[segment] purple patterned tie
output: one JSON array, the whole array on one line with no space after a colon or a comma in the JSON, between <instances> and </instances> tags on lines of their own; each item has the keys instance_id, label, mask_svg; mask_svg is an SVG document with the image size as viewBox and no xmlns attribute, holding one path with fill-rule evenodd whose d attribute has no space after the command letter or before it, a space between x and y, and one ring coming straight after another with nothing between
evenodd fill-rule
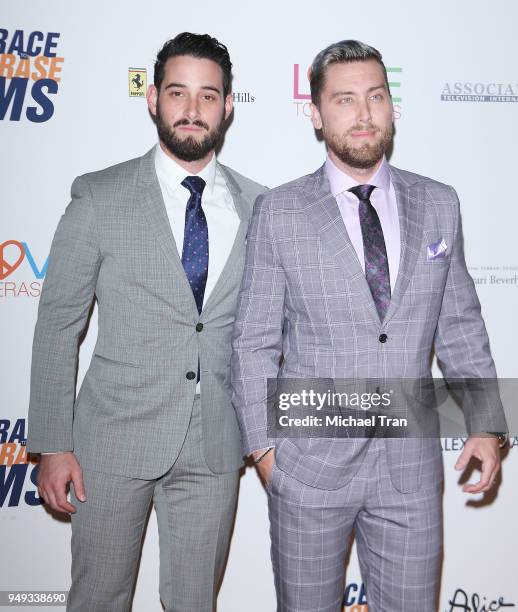
<instances>
[{"instance_id":1,"label":"purple patterned tie","mask_svg":"<svg viewBox=\"0 0 518 612\"><path fill-rule=\"evenodd\" d=\"M377 213L370 201L370 196L375 186L366 184L357 186L348 190L359 198L359 215L364 247L365 271L366 278L377 309L380 321L383 321L389 306L391 297L391 289L387 253L381 224Z\"/></svg>"},{"instance_id":2,"label":"purple patterned tie","mask_svg":"<svg viewBox=\"0 0 518 612\"><path fill-rule=\"evenodd\" d=\"M186 207L182 263L194 296L198 311L201 315L207 278L209 257L208 229L206 218L201 205L202 195L206 183L200 176L188 176L181 183L191 194Z\"/></svg>"}]
</instances>

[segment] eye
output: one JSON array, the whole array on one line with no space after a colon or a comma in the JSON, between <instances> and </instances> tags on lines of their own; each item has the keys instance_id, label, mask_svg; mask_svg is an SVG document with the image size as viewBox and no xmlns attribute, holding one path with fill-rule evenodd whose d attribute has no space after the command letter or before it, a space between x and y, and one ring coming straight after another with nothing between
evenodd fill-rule
<instances>
[{"instance_id":1,"label":"eye","mask_svg":"<svg viewBox=\"0 0 518 612\"><path fill-rule=\"evenodd\" d=\"M338 100L340 104L350 104L352 101L352 97L348 96L342 96L344 97L340 97Z\"/></svg>"},{"instance_id":2,"label":"eye","mask_svg":"<svg viewBox=\"0 0 518 612\"><path fill-rule=\"evenodd\" d=\"M183 92L179 90L171 90L170 93L171 96L174 97L179 97L183 96Z\"/></svg>"},{"instance_id":3,"label":"eye","mask_svg":"<svg viewBox=\"0 0 518 612\"><path fill-rule=\"evenodd\" d=\"M371 100L376 101L382 101L384 98L385 97L381 94L379 93L371 96Z\"/></svg>"},{"instance_id":4,"label":"eye","mask_svg":"<svg viewBox=\"0 0 518 612\"><path fill-rule=\"evenodd\" d=\"M204 100L209 101L213 101L217 98L212 94L204 94L203 97Z\"/></svg>"}]
</instances>

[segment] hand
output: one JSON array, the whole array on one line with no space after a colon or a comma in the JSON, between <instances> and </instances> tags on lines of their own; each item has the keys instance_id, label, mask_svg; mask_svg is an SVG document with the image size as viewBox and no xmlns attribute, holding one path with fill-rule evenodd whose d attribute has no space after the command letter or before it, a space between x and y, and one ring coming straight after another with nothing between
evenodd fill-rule
<instances>
[{"instance_id":1,"label":"hand","mask_svg":"<svg viewBox=\"0 0 518 612\"><path fill-rule=\"evenodd\" d=\"M267 454L256 466L257 471L265 487L269 484L271 478L273 466L275 463L275 449L273 449L267 453ZM255 460L261 456L264 451L259 451L253 454Z\"/></svg>"},{"instance_id":2,"label":"hand","mask_svg":"<svg viewBox=\"0 0 518 612\"><path fill-rule=\"evenodd\" d=\"M481 462L481 478L476 484L465 484L463 488L463 492L472 493L487 492L495 482L498 473L500 469L500 452L497 438L482 434L477 434L477 436L470 437L467 441L462 452L455 465L455 470L464 470L473 456Z\"/></svg>"},{"instance_id":3,"label":"hand","mask_svg":"<svg viewBox=\"0 0 518 612\"><path fill-rule=\"evenodd\" d=\"M76 513L76 507L68 502L67 497L67 486L71 480L73 484L76 497L82 502L86 501L82 471L80 465L75 456L72 452L62 452L57 454L42 455L39 462L38 485L38 490L40 495L48 506L56 511L66 513Z\"/></svg>"}]
</instances>

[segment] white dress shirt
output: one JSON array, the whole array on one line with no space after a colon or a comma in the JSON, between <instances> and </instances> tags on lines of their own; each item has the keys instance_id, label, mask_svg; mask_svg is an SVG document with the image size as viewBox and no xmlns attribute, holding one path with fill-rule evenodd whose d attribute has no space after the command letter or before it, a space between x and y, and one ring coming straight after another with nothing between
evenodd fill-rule
<instances>
[{"instance_id":1,"label":"white dress shirt","mask_svg":"<svg viewBox=\"0 0 518 612\"><path fill-rule=\"evenodd\" d=\"M240 222L232 197L222 174L217 167L215 154L208 164L197 175L205 181L206 185L202 194L202 207L207 221L209 246L209 260L208 271L203 303L205 305L226 263L235 240ZM172 232L180 259L182 258L185 223L186 207L191 194L188 189L180 184L188 176L193 176L167 155L158 144L155 151L155 168L162 193ZM201 386L199 381L196 387L196 394L200 393Z\"/></svg>"},{"instance_id":2,"label":"white dress shirt","mask_svg":"<svg viewBox=\"0 0 518 612\"><path fill-rule=\"evenodd\" d=\"M231 194L226 184L224 177L217 167L215 154L210 161L197 176L201 177L206 183L202 196L202 207L207 221L209 244L209 259L208 272L204 298L205 305L224 267L234 243L240 222ZM186 208L190 195L189 190L180 184L188 176L193 176L173 160L157 144L155 152L155 168L162 193L171 228L180 259L182 258Z\"/></svg>"},{"instance_id":3,"label":"white dress shirt","mask_svg":"<svg viewBox=\"0 0 518 612\"><path fill-rule=\"evenodd\" d=\"M370 201L377 213L382 227L388 260L391 290L393 293L399 268L401 243L398 211L395 191L391 181L389 168L386 159L384 158L377 171L367 183L376 187L370 197ZM347 232L358 257L360 264L365 274L364 246L359 217L359 199L353 194L347 190L351 188L360 184L337 167L328 156L325 165L326 172L330 182L331 191L336 200L342 216Z\"/></svg>"}]
</instances>

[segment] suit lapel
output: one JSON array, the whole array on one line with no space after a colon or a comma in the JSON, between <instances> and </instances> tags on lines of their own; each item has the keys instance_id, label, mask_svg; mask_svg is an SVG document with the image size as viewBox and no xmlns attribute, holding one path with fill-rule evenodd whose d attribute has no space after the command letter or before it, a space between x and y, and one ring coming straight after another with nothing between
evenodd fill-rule
<instances>
[{"instance_id":1,"label":"suit lapel","mask_svg":"<svg viewBox=\"0 0 518 612\"><path fill-rule=\"evenodd\" d=\"M316 188L306 195L313 202L308 211L312 222L319 232L323 248L334 260L343 271L349 282L352 289L365 303L370 317L379 324L379 319L372 295L356 252L347 232L342 216L335 198L331 193L329 182L323 165L313 176L312 183Z\"/></svg>"},{"instance_id":2,"label":"suit lapel","mask_svg":"<svg viewBox=\"0 0 518 612\"><path fill-rule=\"evenodd\" d=\"M311 183L314 187L306 195L312 203L308 211L322 238L323 247L345 273L352 289L361 296L367 306L367 311L375 323L380 324L379 317L364 273L346 229L337 203L331 192L324 165L312 177ZM393 185L395 190L399 218L401 250L399 268L390 305L383 323L386 324L392 317L400 304L413 272L419 253L423 230L424 207L422 203L424 197L423 188L420 183L410 183L405 180L403 173L389 165Z\"/></svg>"},{"instance_id":3,"label":"suit lapel","mask_svg":"<svg viewBox=\"0 0 518 612\"><path fill-rule=\"evenodd\" d=\"M154 165L154 148L141 158L139 174L139 184L140 192L137 196L142 204L143 211L151 231L156 237L158 243L169 261L178 274L179 281L192 299L192 306L197 315L198 311L193 293L186 276L173 235Z\"/></svg>"},{"instance_id":4,"label":"suit lapel","mask_svg":"<svg viewBox=\"0 0 518 612\"><path fill-rule=\"evenodd\" d=\"M217 165L218 170L223 174L226 184L231 194L240 222L230 253L211 293L204 305L202 312L202 317L217 303L220 296L229 282L231 282L232 272L235 267L240 262L239 254L244 252L245 245L245 241L252 210L253 202L251 203L244 197L238 184L233 177L229 170L218 162ZM210 244L209 246L209 258L210 256Z\"/></svg>"},{"instance_id":5,"label":"suit lapel","mask_svg":"<svg viewBox=\"0 0 518 612\"><path fill-rule=\"evenodd\" d=\"M423 204L424 196L422 183L409 184L399 170L389 165L393 185L395 190L399 219L401 248L399 268L397 277L389 308L384 321L385 324L391 319L400 304L414 270L419 254L423 231L424 208Z\"/></svg>"}]
</instances>

